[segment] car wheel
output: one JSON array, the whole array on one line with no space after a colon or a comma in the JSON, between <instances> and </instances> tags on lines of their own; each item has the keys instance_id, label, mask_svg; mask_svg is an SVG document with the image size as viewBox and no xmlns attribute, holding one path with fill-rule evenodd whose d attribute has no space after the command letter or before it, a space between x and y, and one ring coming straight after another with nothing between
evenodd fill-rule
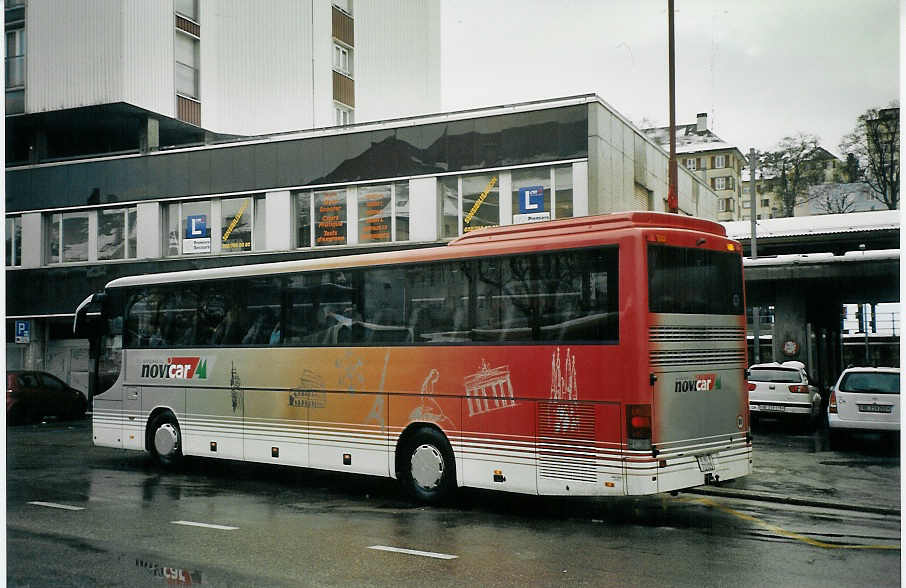
<instances>
[{"instance_id":1,"label":"car wheel","mask_svg":"<svg viewBox=\"0 0 906 588\"><path fill-rule=\"evenodd\" d=\"M455 464L452 450L445 436L437 429L426 427L415 432L401 447L398 476L406 491L414 498L419 501L432 504L439 504L451 496L455 486Z\"/></svg>"},{"instance_id":2,"label":"car wheel","mask_svg":"<svg viewBox=\"0 0 906 588\"><path fill-rule=\"evenodd\" d=\"M182 461L181 434L177 420L172 413L164 412L155 417L149 427L148 441L147 445L151 454L158 463L165 467L174 467Z\"/></svg>"}]
</instances>

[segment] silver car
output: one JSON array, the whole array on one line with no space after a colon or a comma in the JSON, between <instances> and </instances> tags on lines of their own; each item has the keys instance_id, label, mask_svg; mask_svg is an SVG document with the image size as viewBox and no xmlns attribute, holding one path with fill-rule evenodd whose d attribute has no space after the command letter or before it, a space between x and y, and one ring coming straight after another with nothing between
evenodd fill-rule
<instances>
[{"instance_id":1,"label":"silver car","mask_svg":"<svg viewBox=\"0 0 906 588\"><path fill-rule=\"evenodd\" d=\"M854 367L844 370L831 392L828 404L828 425L831 444L837 446L849 432L882 432L894 438L900 430L900 368L880 367Z\"/></svg>"},{"instance_id":2,"label":"silver car","mask_svg":"<svg viewBox=\"0 0 906 588\"><path fill-rule=\"evenodd\" d=\"M786 418L794 418L805 422L809 430L817 424L821 409L821 397L818 388L809 384L804 364L795 360L782 363L775 362L752 365L747 373L750 415L751 421L756 421L761 417Z\"/></svg>"}]
</instances>

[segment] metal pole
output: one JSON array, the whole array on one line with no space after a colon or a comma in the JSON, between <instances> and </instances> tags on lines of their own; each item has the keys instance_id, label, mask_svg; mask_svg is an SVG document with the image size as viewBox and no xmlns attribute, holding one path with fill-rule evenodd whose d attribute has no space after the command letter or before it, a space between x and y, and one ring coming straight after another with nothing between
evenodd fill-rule
<instances>
[{"instance_id":1,"label":"metal pole","mask_svg":"<svg viewBox=\"0 0 906 588\"><path fill-rule=\"evenodd\" d=\"M750 162L750 215L751 219L750 242L750 257L753 259L757 258L756 223L756 154L755 148L750 148L749 158ZM760 326L759 307L753 304L752 310L753 318L753 355L754 363L760 363Z\"/></svg>"},{"instance_id":2,"label":"metal pole","mask_svg":"<svg viewBox=\"0 0 906 588\"><path fill-rule=\"evenodd\" d=\"M674 16L674 0L668 0L668 43L669 97L669 118L670 152L668 166L668 212L673 213L678 213L677 170L676 150L675 91Z\"/></svg>"}]
</instances>

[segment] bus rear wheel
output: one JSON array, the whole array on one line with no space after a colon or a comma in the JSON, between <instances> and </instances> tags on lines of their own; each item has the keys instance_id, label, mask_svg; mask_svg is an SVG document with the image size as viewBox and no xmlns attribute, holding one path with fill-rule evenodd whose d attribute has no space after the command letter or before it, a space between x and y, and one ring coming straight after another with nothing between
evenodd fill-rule
<instances>
[{"instance_id":1,"label":"bus rear wheel","mask_svg":"<svg viewBox=\"0 0 906 588\"><path fill-rule=\"evenodd\" d=\"M150 453L159 464L165 467L174 467L182 460L181 437L181 432L175 417L167 411L156 416L149 427L148 445Z\"/></svg>"},{"instance_id":2,"label":"bus rear wheel","mask_svg":"<svg viewBox=\"0 0 906 588\"><path fill-rule=\"evenodd\" d=\"M445 436L437 429L425 427L415 432L404 444L401 455L399 478L407 492L418 501L431 504L438 504L450 498L455 487L455 464L452 450Z\"/></svg>"}]
</instances>

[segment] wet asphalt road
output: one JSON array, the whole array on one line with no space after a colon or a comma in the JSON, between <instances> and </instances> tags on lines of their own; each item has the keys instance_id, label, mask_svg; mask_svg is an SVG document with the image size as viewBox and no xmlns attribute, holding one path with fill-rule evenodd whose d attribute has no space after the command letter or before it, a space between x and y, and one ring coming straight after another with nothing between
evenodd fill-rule
<instances>
[{"instance_id":1,"label":"wet asphalt road","mask_svg":"<svg viewBox=\"0 0 906 588\"><path fill-rule=\"evenodd\" d=\"M619 499L543 498L464 490L455 505L441 508L420 506L404 499L394 481L306 470L196 459L174 473L160 471L145 454L91 447L88 420L7 428L7 581L10 586L163 586L187 582L211 586L411 586L419 585L526 586L728 586L896 586L900 584L899 449L874 438L855 439L845 451L829 451L823 431L808 436L771 422L755 429L755 473L748 478L708 492ZM780 497L802 497L808 505L783 504ZM374 547L430 552L414 554Z\"/></svg>"}]
</instances>

